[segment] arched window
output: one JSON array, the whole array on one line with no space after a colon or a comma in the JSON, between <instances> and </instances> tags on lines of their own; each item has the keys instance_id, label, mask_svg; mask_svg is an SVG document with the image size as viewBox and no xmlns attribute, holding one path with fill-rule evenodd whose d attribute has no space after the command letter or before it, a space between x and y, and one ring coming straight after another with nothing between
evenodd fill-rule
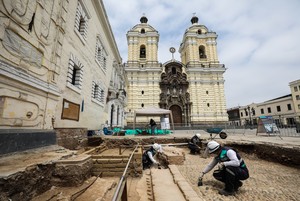
<instances>
[{"instance_id":1,"label":"arched window","mask_svg":"<svg viewBox=\"0 0 300 201\"><path fill-rule=\"evenodd\" d=\"M146 49L145 45L141 45L140 50L140 58L146 58Z\"/></svg>"},{"instance_id":2,"label":"arched window","mask_svg":"<svg viewBox=\"0 0 300 201\"><path fill-rule=\"evenodd\" d=\"M141 29L141 34L144 34L145 33L145 29Z\"/></svg>"},{"instance_id":3,"label":"arched window","mask_svg":"<svg viewBox=\"0 0 300 201\"><path fill-rule=\"evenodd\" d=\"M199 55L200 59L205 58L206 58L205 49L205 47L201 45L200 47L199 45Z\"/></svg>"},{"instance_id":4,"label":"arched window","mask_svg":"<svg viewBox=\"0 0 300 201\"><path fill-rule=\"evenodd\" d=\"M176 74L176 68L174 67L172 67L172 74Z\"/></svg>"},{"instance_id":5,"label":"arched window","mask_svg":"<svg viewBox=\"0 0 300 201\"><path fill-rule=\"evenodd\" d=\"M200 28L197 32L197 34L202 34L202 32Z\"/></svg>"}]
</instances>

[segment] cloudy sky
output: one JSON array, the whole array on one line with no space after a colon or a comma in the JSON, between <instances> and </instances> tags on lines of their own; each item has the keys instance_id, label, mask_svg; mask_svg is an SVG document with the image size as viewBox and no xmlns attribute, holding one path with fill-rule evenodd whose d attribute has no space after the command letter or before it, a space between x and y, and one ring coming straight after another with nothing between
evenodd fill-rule
<instances>
[{"instance_id":1,"label":"cloudy sky","mask_svg":"<svg viewBox=\"0 0 300 201\"><path fill-rule=\"evenodd\" d=\"M300 0L199 0L103 0L106 10L123 62L127 62L127 44L126 33L134 26L140 23L140 17L144 14L148 19L148 23L156 29L160 35L159 48L159 62L163 63L173 58L169 52L169 47L174 47L178 50L185 30L191 25L190 20L195 12L199 20L199 24L203 24L210 30L218 34L217 45L220 64L221 63L225 64L227 70L224 75L225 81L225 94L228 108L266 101L271 99L290 94L289 82L300 79ZM175 59L180 60L178 51L175 55Z\"/></svg>"}]
</instances>

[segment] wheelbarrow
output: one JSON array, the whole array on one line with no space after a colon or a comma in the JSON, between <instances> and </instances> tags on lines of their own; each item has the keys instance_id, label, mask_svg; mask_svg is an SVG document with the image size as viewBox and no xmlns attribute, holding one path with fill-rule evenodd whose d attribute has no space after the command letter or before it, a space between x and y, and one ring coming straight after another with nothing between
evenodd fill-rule
<instances>
[{"instance_id":1,"label":"wheelbarrow","mask_svg":"<svg viewBox=\"0 0 300 201\"><path fill-rule=\"evenodd\" d=\"M209 128L205 130L209 133L210 133L211 140L213 139L218 135L219 135L221 139L225 139L227 138L227 134L221 130L224 130L221 128ZM215 134L215 135L213 138L212 135Z\"/></svg>"}]
</instances>

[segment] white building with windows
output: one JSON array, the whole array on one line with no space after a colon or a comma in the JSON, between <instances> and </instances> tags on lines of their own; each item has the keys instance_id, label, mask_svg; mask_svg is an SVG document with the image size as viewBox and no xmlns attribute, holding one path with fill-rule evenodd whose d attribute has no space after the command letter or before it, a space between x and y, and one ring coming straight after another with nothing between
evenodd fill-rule
<instances>
[{"instance_id":1,"label":"white building with windows","mask_svg":"<svg viewBox=\"0 0 300 201\"><path fill-rule=\"evenodd\" d=\"M293 102L291 94L288 95L272 99L264 102L258 103L253 103L246 106L240 107L240 114L242 125L247 125L251 124L253 125L257 125L259 117L262 116L272 116L276 124L281 125L294 125L295 123L295 111L293 106Z\"/></svg>"},{"instance_id":2,"label":"white building with windows","mask_svg":"<svg viewBox=\"0 0 300 201\"><path fill-rule=\"evenodd\" d=\"M0 8L0 63L0 128L7 129L11 128L26 129L78 128L85 128L89 130L101 129L101 125L107 122L115 126L123 126L126 103L126 80L122 66L122 62L106 13L102 0L48 1L37 1L21 1L17 4L12 1L0 1Z\"/></svg>"},{"instance_id":3,"label":"white building with windows","mask_svg":"<svg viewBox=\"0 0 300 201\"><path fill-rule=\"evenodd\" d=\"M289 83L290 88L293 102L293 106L295 110L295 118L298 123L300 123L300 79L298 80L296 80Z\"/></svg>"},{"instance_id":4,"label":"white building with windows","mask_svg":"<svg viewBox=\"0 0 300 201\"><path fill-rule=\"evenodd\" d=\"M291 94L279 97L266 101L259 103L252 103L248 105L244 106L240 106L228 109L227 110L229 117L229 121L231 125L239 126L250 125L257 125L258 123L259 117L264 116L270 116L274 119L274 123L275 123L279 126L293 126L300 123L300 80L296 80L289 83Z\"/></svg>"}]
</instances>

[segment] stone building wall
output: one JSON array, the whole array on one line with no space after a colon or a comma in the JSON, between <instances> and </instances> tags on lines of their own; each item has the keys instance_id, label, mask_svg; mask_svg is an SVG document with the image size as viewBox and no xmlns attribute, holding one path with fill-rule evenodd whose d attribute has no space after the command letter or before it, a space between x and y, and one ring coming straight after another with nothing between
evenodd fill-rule
<instances>
[{"instance_id":1,"label":"stone building wall","mask_svg":"<svg viewBox=\"0 0 300 201\"><path fill-rule=\"evenodd\" d=\"M116 45L102 1L95 0L89 1L77 0L79 1L58 0L60 1L21 1L17 3L13 1L0 1L0 11L1 15L0 24L0 128L39 129L68 128L75 128L100 129L110 116L110 111L107 107L107 100L111 76L115 72L120 78L112 83L117 88L112 90L120 90L125 88L124 74L118 70L123 63ZM124 97L118 101L120 114L124 113ZM122 114L119 118L125 118ZM120 82L122 87L118 87Z\"/></svg>"}]
</instances>

